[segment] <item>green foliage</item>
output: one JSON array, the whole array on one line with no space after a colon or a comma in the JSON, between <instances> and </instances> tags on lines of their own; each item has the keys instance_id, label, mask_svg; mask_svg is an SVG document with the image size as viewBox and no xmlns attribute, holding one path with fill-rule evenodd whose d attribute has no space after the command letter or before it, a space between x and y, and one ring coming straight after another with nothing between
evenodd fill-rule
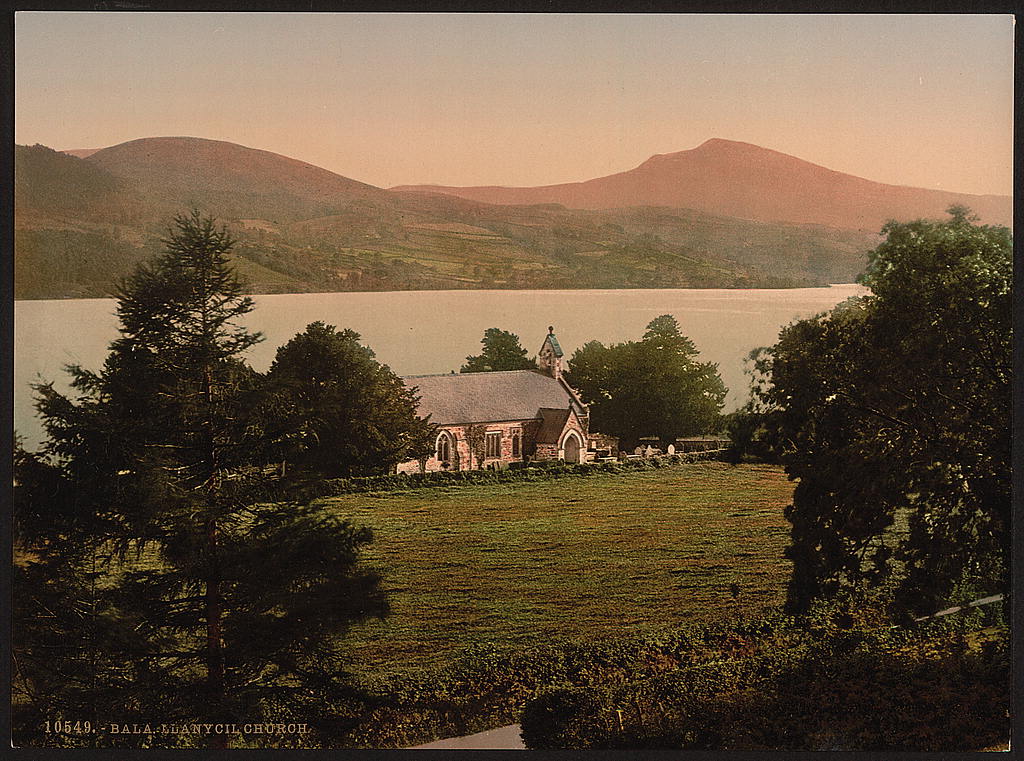
<instances>
[{"instance_id":1,"label":"green foliage","mask_svg":"<svg viewBox=\"0 0 1024 761\"><path fill-rule=\"evenodd\" d=\"M109 202L123 185L117 178L101 168L79 158L37 144L32 146L15 146L15 205L22 209L35 209L58 210L62 212L77 211L88 214L102 204Z\"/></svg>"},{"instance_id":2,"label":"green foliage","mask_svg":"<svg viewBox=\"0 0 1024 761\"><path fill-rule=\"evenodd\" d=\"M569 748L576 749L587 749L601 746L606 730L602 715L602 705L593 691L575 688L561 688L545 692L528 702L523 712L521 723L524 743L532 750L545 750Z\"/></svg>"},{"instance_id":3,"label":"green foliage","mask_svg":"<svg viewBox=\"0 0 1024 761\"><path fill-rule=\"evenodd\" d=\"M46 229L41 230L19 229L15 231L15 298L99 297L112 295L119 280L130 275L133 269L156 253L157 243L144 247L137 247L124 240L116 240L109 233Z\"/></svg>"},{"instance_id":4,"label":"green foliage","mask_svg":"<svg viewBox=\"0 0 1024 761\"><path fill-rule=\"evenodd\" d=\"M590 410L592 429L618 437L623 450L633 449L642 436L656 436L664 442L671 443L678 437L715 431L720 425L719 413L727 392L714 364L697 362L697 349L691 341L680 333L677 321L669 315L663 315L650 322L641 341L616 344L606 347L598 341L589 342L575 352L569 362L566 379L581 395Z\"/></svg>"},{"instance_id":5,"label":"green foliage","mask_svg":"<svg viewBox=\"0 0 1024 761\"><path fill-rule=\"evenodd\" d=\"M511 483L540 481L614 473L628 473L714 459L718 453L697 451L642 459L578 464L571 464L559 461L531 463L528 467L491 470L475 470L443 471L329 479L318 479L308 482L299 482L290 492L292 496L308 499L373 492L385 492L469 484Z\"/></svg>"},{"instance_id":6,"label":"green foliage","mask_svg":"<svg viewBox=\"0 0 1024 761\"><path fill-rule=\"evenodd\" d=\"M723 458L728 462L737 463L747 460L778 463L780 447L775 439L777 428L773 418L778 412L764 402L771 387L771 378L766 369L767 348L761 347L751 351L745 359L744 373L750 378L750 395L743 407L725 416L723 420L723 428L731 442Z\"/></svg>"},{"instance_id":7,"label":"green foliage","mask_svg":"<svg viewBox=\"0 0 1024 761\"><path fill-rule=\"evenodd\" d=\"M466 363L459 369L462 373L512 370L537 369L536 363L532 360L527 358L527 350L521 347L519 337L513 333L495 328L489 328L484 331L484 336L481 341L483 348L481 355L467 356Z\"/></svg>"},{"instance_id":8,"label":"green foliage","mask_svg":"<svg viewBox=\"0 0 1024 761\"><path fill-rule=\"evenodd\" d=\"M364 678L346 700L333 704L337 716L336 737L343 746L387 748L406 747L446 736L459 736L522 720L524 705L531 711L534 697L554 711L534 710L529 720L523 719L523 732L544 739L551 733L583 743L611 725L607 715L590 710L604 705L610 689L644 678L652 678L674 667L720 659L723 647L731 647L730 625L689 626L653 637L619 637L612 641L579 643L547 642L539 646L514 649L485 644L468 648L460 659L444 667L419 669L396 676ZM774 632L785 619L770 617L740 625L738 630L749 634ZM563 698L571 702L571 706L560 705Z\"/></svg>"},{"instance_id":9,"label":"green foliage","mask_svg":"<svg viewBox=\"0 0 1024 761\"><path fill-rule=\"evenodd\" d=\"M459 660L440 669L423 669L387 678L366 678L345 700L334 703L337 738L346 747L406 747L446 736L460 736L520 720L527 747L538 749L660 748L730 750L895 749L913 750L980 749L1004 742L1008 734L1007 629L997 626L981 630L966 620L928 622L908 628L893 627L881 609L869 605L853 612L819 606L811 616L796 618L778 615L682 627L647 637L621 636L606 642L556 643L513 649L484 645L469 648Z\"/></svg>"},{"instance_id":10,"label":"green foliage","mask_svg":"<svg viewBox=\"0 0 1024 761\"><path fill-rule=\"evenodd\" d=\"M475 423L465 427L465 435L470 455L469 470L473 470L474 462L479 469L485 457L486 451L486 435L487 429L485 424Z\"/></svg>"},{"instance_id":11,"label":"green foliage","mask_svg":"<svg viewBox=\"0 0 1024 761\"><path fill-rule=\"evenodd\" d=\"M771 431L772 425L765 413L754 411L749 404L724 416L724 430L730 442L729 446L722 459L736 464L743 461L778 462L778 457L771 439Z\"/></svg>"},{"instance_id":12,"label":"green foliage","mask_svg":"<svg viewBox=\"0 0 1024 761\"><path fill-rule=\"evenodd\" d=\"M330 478L388 472L399 462L425 457L433 448L434 426L416 415L417 398L388 367L377 362L372 351L361 344L359 335L348 328L342 331L321 322L314 322L279 349L267 376L268 398L263 407L268 426L283 426L289 430L288 439L279 454L307 471Z\"/></svg>"},{"instance_id":13,"label":"green foliage","mask_svg":"<svg viewBox=\"0 0 1024 761\"><path fill-rule=\"evenodd\" d=\"M787 622L779 620L755 627L734 625L717 637L719 656L677 660L665 673L635 677L617 685L611 681L554 692L528 701L523 716L524 735L530 748L682 749L693 750L893 750L919 751L978 750L1003 744L1009 735L1006 628L975 631L960 625L930 624L908 629L893 627L876 608L867 607L854 616L835 609L818 609L813 617ZM557 721L536 719L571 717L584 705L589 730L571 736ZM526 734L528 720L534 731Z\"/></svg>"},{"instance_id":14,"label":"green foliage","mask_svg":"<svg viewBox=\"0 0 1024 761\"><path fill-rule=\"evenodd\" d=\"M829 314L791 324L758 363L772 383L760 391L787 473L798 482L788 517L792 524L790 607L805 610L813 597L834 595L843 585L885 584L895 575L897 604L924 612L950 597L958 583L982 584L988 593L1007 589L1010 526L1011 316L1012 240L1008 229L973 225L964 209L951 209L951 221L890 223L883 230L888 239L873 252L863 281L873 293L838 306ZM907 515L908 531L902 535L894 530L898 515Z\"/></svg>"},{"instance_id":15,"label":"green foliage","mask_svg":"<svg viewBox=\"0 0 1024 761\"><path fill-rule=\"evenodd\" d=\"M122 329L100 373L70 367L78 398L67 398L49 385L37 386L38 406L48 438L41 454L17 453L15 516L22 560L15 593L18 624L24 634L15 646L20 701L16 735L20 743L51 744L68 740L61 735L38 736L42 718L74 715L126 721L227 721L315 715L321 702L345 685L338 640L353 621L387 611L378 577L357 567L358 553L373 537L320 507L265 503L259 465L278 444L251 414L260 396L259 378L238 356L260 339L237 324L253 307L227 262L231 236L197 213L177 218L166 240L167 253L151 265L141 267L123 285L117 306ZM129 735L101 740L118 745L177 743L177 738Z\"/></svg>"}]
</instances>

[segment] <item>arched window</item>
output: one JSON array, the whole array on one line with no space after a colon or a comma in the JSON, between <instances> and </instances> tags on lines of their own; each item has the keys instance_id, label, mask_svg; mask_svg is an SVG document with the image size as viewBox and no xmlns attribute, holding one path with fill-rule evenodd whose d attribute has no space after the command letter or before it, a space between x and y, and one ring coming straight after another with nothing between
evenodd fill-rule
<instances>
[{"instance_id":1,"label":"arched window","mask_svg":"<svg viewBox=\"0 0 1024 761\"><path fill-rule=\"evenodd\" d=\"M450 438L446 433L442 433L437 439L436 454L436 459L441 462L448 462L451 458L451 451Z\"/></svg>"},{"instance_id":2,"label":"arched window","mask_svg":"<svg viewBox=\"0 0 1024 761\"><path fill-rule=\"evenodd\" d=\"M512 435L512 457L518 458L521 454L521 441L519 432Z\"/></svg>"}]
</instances>

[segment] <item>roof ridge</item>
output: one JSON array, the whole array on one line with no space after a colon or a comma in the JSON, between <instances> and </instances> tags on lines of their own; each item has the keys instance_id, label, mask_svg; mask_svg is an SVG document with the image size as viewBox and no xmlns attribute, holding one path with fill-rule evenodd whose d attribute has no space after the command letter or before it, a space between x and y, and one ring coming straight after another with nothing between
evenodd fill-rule
<instances>
[{"instance_id":1,"label":"roof ridge","mask_svg":"<svg viewBox=\"0 0 1024 761\"><path fill-rule=\"evenodd\" d=\"M418 415L432 414L431 421L441 425L471 422L521 420L536 419L540 407L552 410L544 416L560 414L563 420L570 407L574 408L573 413L579 415L578 404L563 383L543 373L529 370L414 376L405 376L402 381L419 396Z\"/></svg>"}]
</instances>

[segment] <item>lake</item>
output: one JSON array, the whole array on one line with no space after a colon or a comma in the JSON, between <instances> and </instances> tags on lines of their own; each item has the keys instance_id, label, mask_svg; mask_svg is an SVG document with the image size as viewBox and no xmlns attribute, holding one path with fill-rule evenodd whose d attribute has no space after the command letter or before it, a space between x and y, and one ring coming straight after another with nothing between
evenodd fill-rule
<instances>
[{"instance_id":1,"label":"lake","mask_svg":"<svg viewBox=\"0 0 1024 761\"><path fill-rule=\"evenodd\" d=\"M774 343L780 329L791 321L823 312L849 297L866 292L860 285L845 284L828 287L795 289L681 289L493 291L414 291L265 295L255 296L256 309L247 317L248 328L264 333L266 340L249 350L246 358L259 372L268 369L277 348L316 319L358 332L380 359L400 375L443 373L458 369L468 355L480 353L483 330L494 326L517 334L532 356L540 347L551 324L567 357L587 341L615 342L640 339L649 320L662 314L672 314L700 351L700 359L717 363L728 392L726 412L744 403L748 386L743 360L751 349ZM41 441L41 427L33 412L31 382L54 381L58 389L68 390L64 365L75 364L98 371L117 332L114 299L16 301L15 305L15 427L32 449Z\"/></svg>"}]
</instances>

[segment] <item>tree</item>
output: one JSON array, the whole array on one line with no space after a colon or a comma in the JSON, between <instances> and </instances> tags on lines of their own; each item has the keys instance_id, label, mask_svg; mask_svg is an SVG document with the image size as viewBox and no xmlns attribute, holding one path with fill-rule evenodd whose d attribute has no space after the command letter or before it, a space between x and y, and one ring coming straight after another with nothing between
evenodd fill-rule
<instances>
[{"instance_id":1,"label":"tree","mask_svg":"<svg viewBox=\"0 0 1024 761\"><path fill-rule=\"evenodd\" d=\"M744 372L750 379L750 397L741 408L723 417L723 428L729 441L729 445L724 455L726 461L737 464L747 457L766 462L779 463L778 448L773 436L777 427L771 419L777 412L765 404L764 398L772 380L765 367L765 360L769 350L766 346L751 350L745 360Z\"/></svg>"},{"instance_id":2,"label":"tree","mask_svg":"<svg viewBox=\"0 0 1024 761\"><path fill-rule=\"evenodd\" d=\"M299 465L328 477L386 473L397 463L426 456L432 451L436 427L416 415L418 398L388 367L377 362L371 349L360 344L360 335L348 329L339 332L334 326L314 322L279 349L266 378L273 400L272 415L289 420L289 429L295 432L290 441L291 458Z\"/></svg>"},{"instance_id":3,"label":"tree","mask_svg":"<svg viewBox=\"0 0 1024 761\"><path fill-rule=\"evenodd\" d=\"M690 339L682 335L677 321L669 315L663 315L650 322L641 341L616 344L607 347L596 341L587 343L573 354L568 364L567 381L578 390L590 409L591 429L619 437L622 449L634 448L642 436L656 436L664 442L672 443L677 437L714 431L720 423L720 411L727 392L714 364L697 362L697 349Z\"/></svg>"},{"instance_id":4,"label":"tree","mask_svg":"<svg viewBox=\"0 0 1024 761\"><path fill-rule=\"evenodd\" d=\"M465 436L470 457L469 462L469 469L473 469L475 461L477 467L481 466L486 454L485 448L487 427L482 424L471 424L465 427Z\"/></svg>"},{"instance_id":5,"label":"tree","mask_svg":"<svg viewBox=\"0 0 1024 761\"><path fill-rule=\"evenodd\" d=\"M41 454L20 454L15 517L23 560L15 593L19 622L31 624L33 639L18 643L19 680L28 699L21 731L30 738L41 717L72 714L86 708L127 721L143 720L226 722L317 715L345 681L338 641L352 621L387 610L377 576L358 567L358 551L373 538L318 506L271 502L259 465L277 443L249 415L261 393L259 376L245 365L240 355L261 338L237 323L253 306L227 262L233 239L195 212L176 218L161 259L138 270L122 287L117 304L121 331L100 373L70 367L78 399L67 398L48 385L37 386L38 406L48 438ZM118 743L175 742L175 737L136 736L119 739ZM53 617L54 589L67 589L60 616ZM226 745L226 735L212 736L214 745Z\"/></svg>"},{"instance_id":6,"label":"tree","mask_svg":"<svg viewBox=\"0 0 1024 761\"><path fill-rule=\"evenodd\" d=\"M891 586L896 607L924 613L951 596L1007 590L1010 527L1011 313L1012 239L1007 228L976 226L966 209L954 207L946 222L888 223L883 229L886 240L872 254L863 282L872 293L839 305L831 313L790 325L759 362L772 381L758 396L771 410L772 436L789 476L798 481L787 516L792 526L789 556L794 564L788 603L791 610L805 610L812 600L855 585ZM906 520L907 531L896 530L900 520Z\"/></svg>"},{"instance_id":7,"label":"tree","mask_svg":"<svg viewBox=\"0 0 1024 761\"><path fill-rule=\"evenodd\" d=\"M466 364L459 369L463 373L511 370L538 369L535 361L527 358L527 350L521 347L518 336L510 332L501 330L497 328L487 328L482 339L483 350L480 355L468 356Z\"/></svg>"}]
</instances>

